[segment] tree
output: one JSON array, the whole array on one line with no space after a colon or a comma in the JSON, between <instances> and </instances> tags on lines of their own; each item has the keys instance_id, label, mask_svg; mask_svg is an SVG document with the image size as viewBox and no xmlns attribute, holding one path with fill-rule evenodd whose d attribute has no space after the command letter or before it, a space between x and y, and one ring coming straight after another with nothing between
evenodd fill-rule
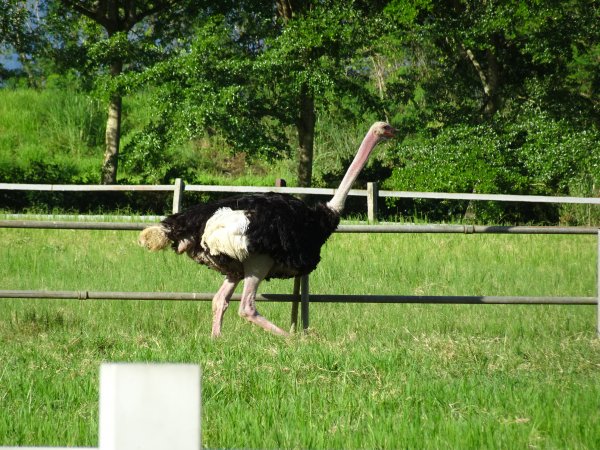
<instances>
[{"instance_id":1,"label":"tree","mask_svg":"<svg viewBox=\"0 0 600 450\"><path fill-rule=\"evenodd\" d=\"M37 2L30 2L22 0L3 0L0 4L0 49L3 49L5 54L15 54L27 77L29 87L38 88L42 86L36 72L35 67L32 57L44 43L43 38L43 33L38 32L41 25L41 5Z\"/></svg>"},{"instance_id":2,"label":"tree","mask_svg":"<svg viewBox=\"0 0 600 450\"><path fill-rule=\"evenodd\" d=\"M102 28L105 35L102 41L92 46L89 53L98 65L104 66L109 77L107 85L108 109L105 139L105 149L101 180L103 184L114 184L117 180L123 89L116 82L127 66L136 63L142 52L147 50L151 43L158 38L149 20L153 15L155 20L171 23L181 13L180 4L177 0L158 0L136 1L114 0L59 0L66 8L89 19L92 23Z\"/></svg>"},{"instance_id":3,"label":"tree","mask_svg":"<svg viewBox=\"0 0 600 450\"><path fill-rule=\"evenodd\" d=\"M392 0L385 11L397 27L397 42L410 62L401 66L404 78L414 92L421 90L421 100L427 102L428 121L441 123L462 122L467 118L473 122L492 120L500 111L503 115L516 113L521 106L530 101L559 114L569 114L566 110L584 108L598 119L592 107L593 98L586 89L594 83L590 69L590 49L600 38L600 4L596 1L573 0L566 2L509 1L505 2L456 0L451 2L434 2L430 0L416 0L408 1ZM571 95L574 88L583 95L579 100Z\"/></svg>"},{"instance_id":4,"label":"tree","mask_svg":"<svg viewBox=\"0 0 600 450\"><path fill-rule=\"evenodd\" d=\"M274 155L287 153L290 149L285 129L292 127L297 135L298 185L311 185L314 136L318 112L340 104L344 96L365 98L368 105L373 105L373 99L363 85L366 78L363 68L352 70L351 62L366 45L372 32L368 26L370 18L353 3L332 0L324 2L303 2L281 1L272 4L249 1L223 11L221 16L214 15L199 26L196 39L190 49L143 74L147 83L156 83L159 100L155 103L166 106L157 115L160 123L154 123L138 141L146 153L159 153L160 149L148 150L147 145L166 146L165 139L174 140L191 139L206 132L222 134L233 148L243 150L251 154ZM171 129L165 132L167 120ZM275 9L278 15L273 19Z\"/></svg>"},{"instance_id":5,"label":"tree","mask_svg":"<svg viewBox=\"0 0 600 450\"><path fill-rule=\"evenodd\" d=\"M337 105L343 96L350 94L365 100L366 106L372 106L373 100L364 88L365 71L350 71L351 64L370 44L375 33L371 23L377 15L378 8L371 4L367 9L369 16L357 3L333 1L319 2L309 2L297 0L277 0L277 5L279 33L266 40L266 49L258 58L259 69L258 76L274 86L274 101L278 107L278 115L282 123L292 124L296 129L298 137L298 185L311 186L315 129L318 111Z\"/></svg>"},{"instance_id":6,"label":"tree","mask_svg":"<svg viewBox=\"0 0 600 450\"><path fill-rule=\"evenodd\" d=\"M238 9L236 15L228 18L222 15L215 14L200 20L195 29L195 38L189 47L170 58L128 77L128 83L152 87L155 109L154 120L141 132L134 136L124 151L130 170L145 172L155 181L160 180L169 170L168 166L179 163L165 160L168 156L167 149L208 135L213 136L218 133L227 141L234 151L244 151L251 155L274 157L288 153L286 134L272 113L266 86L254 76L254 58L261 45L259 35L253 29L243 26L245 11ZM255 17L251 24L261 23Z\"/></svg>"}]
</instances>

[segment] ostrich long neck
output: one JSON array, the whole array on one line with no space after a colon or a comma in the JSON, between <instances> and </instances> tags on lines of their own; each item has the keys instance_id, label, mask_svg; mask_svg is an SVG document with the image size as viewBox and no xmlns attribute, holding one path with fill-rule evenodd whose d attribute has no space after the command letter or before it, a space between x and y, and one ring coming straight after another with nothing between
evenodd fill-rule
<instances>
[{"instance_id":1,"label":"ostrich long neck","mask_svg":"<svg viewBox=\"0 0 600 450\"><path fill-rule=\"evenodd\" d=\"M339 213L343 210L345 201L352 186L361 171L365 165L371 152L379 141L379 137L371 130L369 131L363 140L354 159L348 169L340 185L336 191L333 198L326 205L331 209Z\"/></svg>"}]
</instances>

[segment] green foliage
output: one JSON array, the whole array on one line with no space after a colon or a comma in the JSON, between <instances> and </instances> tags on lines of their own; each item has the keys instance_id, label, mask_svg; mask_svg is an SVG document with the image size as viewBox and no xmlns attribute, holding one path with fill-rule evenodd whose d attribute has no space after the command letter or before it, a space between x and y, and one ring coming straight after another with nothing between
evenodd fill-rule
<instances>
[{"instance_id":1,"label":"green foliage","mask_svg":"<svg viewBox=\"0 0 600 450\"><path fill-rule=\"evenodd\" d=\"M216 15L197 26L195 39L189 49L137 76L133 82L157 86L154 90L157 119L123 149L128 155L153 153L155 164L170 166L170 162L165 160L168 146L180 146L186 141L202 138L207 134L220 136L234 152L243 151L251 158L274 159L289 156L291 148L290 129L300 124L302 98L315 98L316 109L323 110L344 104L338 100L356 97L351 109L356 113L358 98L368 98L370 94L360 85L364 78L359 72L348 74L348 64L373 34L367 19L353 4L332 1L309 8L278 27L274 27L267 15L257 17L253 28L240 31L234 19Z\"/></svg>"},{"instance_id":2,"label":"green foliage","mask_svg":"<svg viewBox=\"0 0 600 450\"><path fill-rule=\"evenodd\" d=\"M34 112L18 116L19 103L1 111L8 118L0 131L0 174L3 179L61 181L98 180L92 161L99 165L105 125L97 103L72 92L94 88L95 96L105 99L115 93L125 95L120 164L122 182L167 183L180 176L187 182L237 182L256 178L264 185L273 175L267 164L274 164L290 178L298 136L316 116L313 183L322 186L336 186L370 122L387 118L406 138L397 149L381 148L361 177L382 182L388 189L403 189L559 195L598 195L598 164L600 6L597 0L560 2L517 1L499 2L434 2L427 0L376 2L327 0L296 3L288 15L264 2L175 2L160 14L126 19L128 28L109 31L87 14L103 2L79 2L83 15L68 9L63 2L46 2L47 14L33 19L29 2L10 0L0 6L1 45L12 51L20 41L27 78L9 80L4 86L34 85L68 93ZM474 212L480 220L590 223L594 214L576 210L423 201L396 205L400 212L418 211L437 220ZM106 68L110 63L122 63L123 74L116 76ZM141 2L137 11L156 6L163 2ZM33 128L17 126L23 121Z\"/></svg>"},{"instance_id":3,"label":"green foliage","mask_svg":"<svg viewBox=\"0 0 600 450\"><path fill-rule=\"evenodd\" d=\"M401 107L387 107L401 114L414 103L418 105L418 120L407 123L415 128L437 124L441 126L459 123L476 123L482 120L491 120L494 114L505 117L516 114L522 105L534 100L538 108L569 119L577 116L590 127L598 123L598 100L592 88L599 62L594 56L594 46L600 37L600 7L596 1L550 2L434 2L422 1L400 2L392 1L386 8L387 17L397 26L381 41L394 44L379 51L392 62L399 49L403 58L390 70L388 92L391 101Z\"/></svg>"},{"instance_id":4,"label":"green foliage","mask_svg":"<svg viewBox=\"0 0 600 450\"><path fill-rule=\"evenodd\" d=\"M279 108L279 116L287 122L293 124L298 116L298 100L308 89L308 94L315 97L319 108L324 109L339 105L338 99L340 94L365 96L361 84L365 79L359 71L348 73L348 64L364 50L376 33L373 21L375 7L371 17L366 16L351 2L327 1L306 9L304 13L286 22L280 34L266 40L265 49L258 58L255 67L258 77L265 82L270 80L275 82L275 106Z\"/></svg>"},{"instance_id":5,"label":"green foliage","mask_svg":"<svg viewBox=\"0 0 600 450\"><path fill-rule=\"evenodd\" d=\"M555 120L543 113L531 113L521 115L515 123L499 123L473 126L459 125L442 129L438 134L430 139L407 139L397 147L395 159L396 165L391 176L383 185L386 189L443 192L464 192L545 195L581 195L581 190L571 191L572 186L580 186L585 179L587 185L600 186L600 149L597 144L600 137L598 132L577 129L564 120ZM558 212L547 208L520 206L490 202L477 206L477 219L485 221L556 221ZM462 202L445 202L417 201L421 213L437 220L467 213L467 208L474 205ZM584 196L594 196L598 193L591 188Z\"/></svg>"},{"instance_id":6,"label":"green foliage","mask_svg":"<svg viewBox=\"0 0 600 450\"><path fill-rule=\"evenodd\" d=\"M572 126L565 120L555 120L544 114L522 115L517 122L506 127L508 137L514 145L518 145L519 163L527 174L531 186L530 191L546 195L572 195L569 191L569 184L590 177L594 178L596 183L600 182L600 148L598 144L600 137L600 133L592 129L578 129ZM586 195L595 195L592 191Z\"/></svg>"},{"instance_id":7,"label":"green foliage","mask_svg":"<svg viewBox=\"0 0 600 450\"><path fill-rule=\"evenodd\" d=\"M600 65L600 44L596 43L581 50L574 48L573 52L574 56L572 61L569 65L569 72L568 79L572 84L576 93L593 102L596 114L597 115L600 108L600 70L598 70Z\"/></svg>"},{"instance_id":8,"label":"green foliage","mask_svg":"<svg viewBox=\"0 0 600 450\"><path fill-rule=\"evenodd\" d=\"M161 159L168 145L180 145L190 140L203 137L205 133L214 134L218 131L233 149L263 156L276 157L286 153L288 149L286 137L282 129L269 119L271 114L264 98L256 94L257 85L252 76L252 62L245 57L246 51L230 39L231 28L222 18L215 17L202 26L190 50L164 63L158 64L135 79L139 82L153 83L158 86L153 92L155 98L156 120L128 144L133 155L134 149L139 144L143 153L153 152L156 158Z\"/></svg>"}]
</instances>

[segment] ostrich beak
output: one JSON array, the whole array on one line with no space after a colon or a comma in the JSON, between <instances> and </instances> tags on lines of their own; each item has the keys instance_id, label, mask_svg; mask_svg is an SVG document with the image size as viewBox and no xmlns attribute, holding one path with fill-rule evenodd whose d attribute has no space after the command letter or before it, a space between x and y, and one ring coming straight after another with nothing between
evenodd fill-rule
<instances>
[{"instance_id":1,"label":"ostrich beak","mask_svg":"<svg viewBox=\"0 0 600 450\"><path fill-rule=\"evenodd\" d=\"M384 128L383 137L387 139L390 139L395 137L398 130L390 125L389 125Z\"/></svg>"}]
</instances>

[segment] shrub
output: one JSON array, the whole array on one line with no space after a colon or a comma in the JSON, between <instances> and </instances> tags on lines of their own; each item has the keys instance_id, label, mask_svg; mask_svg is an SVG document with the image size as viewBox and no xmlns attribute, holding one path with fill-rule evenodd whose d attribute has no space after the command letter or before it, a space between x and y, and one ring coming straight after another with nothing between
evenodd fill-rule
<instances>
[{"instance_id":1,"label":"shrub","mask_svg":"<svg viewBox=\"0 0 600 450\"><path fill-rule=\"evenodd\" d=\"M581 195L582 180L588 180L582 185L598 187L600 173L600 150L598 146L598 131L578 130L562 120L555 120L543 114L524 116L514 123L470 126L458 125L446 128L430 139L407 139L397 147L394 156L396 164L391 176L383 184L383 188L395 190L538 195ZM545 222L554 223L560 220L560 207L551 205L486 202L459 202L418 200L410 201L402 200L388 202L388 206L403 214L425 216L437 220L476 216L478 221L499 222ZM584 195L597 195L597 189L587 189Z\"/></svg>"}]
</instances>

